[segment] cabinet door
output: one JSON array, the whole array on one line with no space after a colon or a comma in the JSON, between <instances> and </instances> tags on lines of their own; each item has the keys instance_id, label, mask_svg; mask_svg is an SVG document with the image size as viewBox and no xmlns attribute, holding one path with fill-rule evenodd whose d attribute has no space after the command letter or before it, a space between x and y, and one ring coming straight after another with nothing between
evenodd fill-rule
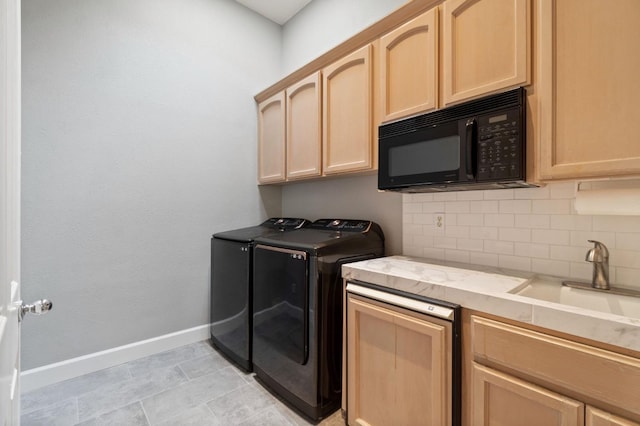
<instances>
[{"instance_id":1,"label":"cabinet door","mask_svg":"<svg viewBox=\"0 0 640 426\"><path fill-rule=\"evenodd\" d=\"M584 424L584 405L579 402L547 390L511 376L474 363L473 370L472 424L477 426L484 425L507 425L516 424L520 426L537 426L541 425L550 426L580 426Z\"/></svg>"},{"instance_id":2,"label":"cabinet door","mask_svg":"<svg viewBox=\"0 0 640 426\"><path fill-rule=\"evenodd\" d=\"M586 426L640 426L640 423L625 419L606 412L590 406L586 406Z\"/></svg>"},{"instance_id":3,"label":"cabinet door","mask_svg":"<svg viewBox=\"0 0 640 426\"><path fill-rule=\"evenodd\" d=\"M287 180L321 176L321 112L320 73L317 72L286 89L287 132L286 143L286 153L287 163L286 168Z\"/></svg>"},{"instance_id":4,"label":"cabinet door","mask_svg":"<svg viewBox=\"0 0 640 426\"><path fill-rule=\"evenodd\" d=\"M446 0L443 5L443 96L443 100L445 105L508 88L528 84L530 77L530 0Z\"/></svg>"},{"instance_id":5,"label":"cabinet door","mask_svg":"<svg viewBox=\"0 0 640 426\"><path fill-rule=\"evenodd\" d=\"M637 0L617 0L613 3L596 0L539 1L537 55L540 62L539 74L541 175L542 179L575 178L640 174L640 145L637 128L640 117L638 106L640 95L640 80L637 73L640 68L640 4Z\"/></svg>"},{"instance_id":6,"label":"cabinet door","mask_svg":"<svg viewBox=\"0 0 640 426\"><path fill-rule=\"evenodd\" d=\"M438 46L437 8L434 8L384 36L380 40L380 58L379 62L380 84L380 103L383 109L381 116L382 121L388 121L420 112L432 110L437 107Z\"/></svg>"},{"instance_id":7,"label":"cabinet door","mask_svg":"<svg viewBox=\"0 0 640 426\"><path fill-rule=\"evenodd\" d=\"M258 179L259 183L270 183L283 182L285 178L285 99L284 92L281 92L262 102L258 106Z\"/></svg>"},{"instance_id":8,"label":"cabinet door","mask_svg":"<svg viewBox=\"0 0 640 426\"><path fill-rule=\"evenodd\" d=\"M371 169L372 165L372 86L371 45L367 45L328 67L323 72L323 169L325 174L333 174Z\"/></svg>"},{"instance_id":9,"label":"cabinet door","mask_svg":"<svg viewBox=\"0 0 640 426\"><path fill-rule=\"evenodd\" d=\"M425 316L409 314L407 310L400 313L393 308L349 296L347 306L347 410L349 424L378 425L411 425L415 424L439 426L451 423L451 405L446 395L451 395L451 353L448 349L450 341L450 334L445 325L425 320Z\"/></svg>"}]
</instances>

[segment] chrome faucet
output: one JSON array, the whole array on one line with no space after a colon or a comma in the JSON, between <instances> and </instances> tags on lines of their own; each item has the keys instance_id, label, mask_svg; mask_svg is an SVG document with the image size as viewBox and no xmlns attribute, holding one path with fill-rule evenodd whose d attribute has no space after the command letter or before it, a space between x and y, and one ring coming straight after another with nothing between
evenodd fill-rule
<instances>
[{"instance_id":1,"label":"chrome faucet","mask_svg":"<svg viewBox=\"0 0 640 426\"><path fill-rule=\"evenodd\" d=\"M609 275L609 252L606 246L601 242L593 240L588 240L588 242L593 243L595 246L587 251L585 260L593 263L592 287L597 289L606 290L610 290Z\"/></svg>"}]
</instances>

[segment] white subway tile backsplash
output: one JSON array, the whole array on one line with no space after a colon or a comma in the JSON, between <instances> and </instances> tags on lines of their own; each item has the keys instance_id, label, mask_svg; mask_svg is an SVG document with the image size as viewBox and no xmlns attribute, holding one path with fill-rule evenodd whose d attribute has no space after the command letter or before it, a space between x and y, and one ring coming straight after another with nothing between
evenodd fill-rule
<instances>
[{"instance_id":1,"label":"white subway tile backsplash","mask_svg":"<svg viewBox=\"0 0 640 426\"><path fill-rule=\"evenodd\" d=\"M551 245L550 248L550 257L554 259L572 262L584 261L586 255L587 249L584 247L562 246Z\"/></svg>"},{"instance_id":2,"label":"white subway tile backsplash","mask_svg":"<svg viewBox=\"0 0 640 426\"><path fill-rule=\"evenodd\" d=\"M486 200L499 200L514 199L514 189L501 189L499 190L495 190L485 191L484 198Z\"/></svg>"},{"instance_id":3,"label":"white subway tile backsplash","mask_svg":"<svg viewBox=\"0 0 640 426\"><path fill-rule=\"evenodd\" d=\"M452 226L447 222L445 230L445 236L460 239L465 239L469 238L470 229L466 226Z\"/></svg>"},{"instance_id":4,"label":"white subway tile backsplash","mask_svg":"<svg viewBox=\"0 0 640 426\"><path fill-rule=\"evenodd\" d=\"M593 220L593 216L581 216L573 214L573 215L568 214L566 215L550 215L550 229L579 230L588 231L592 230Z\"/></svg>"},{"instance_id":5,"label":"white subway tile backsplash","mask_svg":"<svg viewBox=\"0 0 640 426\"><path fill-rule=\"evenodd\" d=\"M609 259L610 266L622 267L633 268L640 270L640 253L633 251L624 250L616 249L611 249L610 252L610 261ZM637 278L640 285L640 272Z\"/></svg>"},{"instance_id":6,"label":"white subway tile backsplash","mask_svg":"<svg viewBox=\"0 0 640 426\"><path fill-rule=\"evenodd\" d=\"M625 287L640 288L640 269L632 268L627 268L619 267L615 269L616 275L614 279L611 279L611 282L617 285Z\"/></svg>"},{"instance_id":7,"label":"white subway tile backsplash","mask_svg":"<svg viewBox=\"0 0 640 426\"><path fill-rule=\"evenodd\" d=\"M518 189L514 194L514 199L525 199L529 200L542 199L550 199L550 193L549 186L542 186L544 187L532 188L528 188Z\"/></svg>"},{"instance_id":8,"label":"white subway tile backsplash","mask_svg":"<svg viewBox=\"0 0 640 426\"><path fill-rule=\"evenodd\" d=\"M470 263L487 266L498 267L499 260L499 256L497 254L493 254L484 252L471 252L469 258Z\"/></svg>"},{"instance_id":9,"label":"white subway tile backsplash","mask_svg":"<svg viewBox=\"0 0 640 426\"><path fill-rule=\"evenodd\" d=\"M457 242L456 238L447 237L439 236L434 236L433 239L433 247L447 249L456 249L457 247Z\"/></svg>"},{"instance_id":10,"label":"white subway tile backsplash","mask_svg":"<svg viewBox=\"0 0 640 426\"><path fill-rule=\"evenodd\" d=\"M618 249L640 251L640 233L622 233L620 232L616 234L616 246Z\"/></svg>"},{"instance_id":11,"label":"white subway tile backsplash","mask_svg":"<svg viewBox=\"0 0 640 426\"><path fill-rule=\"evenodd\" d=\"M423 249L423 256L427 258L435 259L440 260L445 260L445 249L432 247L428 247Z\"/></svg>"},{"instance_id":12,"label":"white subway tile backsplash","mask_svg":"<svg viewBox=\"0 0 640 426\"><path fill-rule=\"evenodd\" d=\"M426 213L444 212L445 210L445 203L443 202L428 202L423 204L423 212Z\"/></svg>"},{"instance_id":13,"label":"white subway tile backsplash","mask_svg":"<svg viewBox=\"0 0 640 426\"><path fill-rule=\"evenodd\" d=\"M509 228L499 228L499 240L503 241L526 242L531 242L531 230L527 229Z\"/></svg>"},{"instance_id":14,"label":"white subway tile backsplash","mask_svg":"<svg viewBox=\"0 0 640 426\"><path fill-rule=\"evenodd\" d=\"M588 240L595 240L601 242L606 245L609 249L616 248L616 234L613 232L600 232L578 231L570 231L571 239L570 244L573 246L578 246L593 247L592 243L589 243Z\"/></svg>"},{"instance_id":15,"label":"white subway tile backsplash","mask_svg":"<svg viewBox=\"0 0 640 426\"><path fill-rule=\"evenodd\" d=\"M484 247L484 240L480 239L470 239L458 238L457 245L458 249L461 249L471 251L483 251Z\"/></svg>"},{"instance_id":16,"label":"white subway tile backsplash","mask_svg":"<svg viewBox=\"0 0 640 426\"><path fill-rule=\"evenodd\" d=\"M484 214L484 226L503 227L513 227L515 223L515 216L512 214Z\"/></svg>"},{"instance_id":17,"label":"white subway tile backsplash","mask_svg":"<svg viewBox=\"0 0 640 426\"><path fill-rule=\"evenodd\" d=\"M433 200L436 201L453 201L457 200L457 193L455 192L445 192L443 193L434 193L433 196Z\"/></svg>"},{"instance_id":18,"label":"white subway tile backsplash","mask_svg":"<svg viewBox=\"0 0 640 426\"><path fill-rule=\"evenodd\" d=\"M513 269L525 271L531 271L531 258L525 257L505 255L500 255L498 265L499 267Z\"/></svg>"},{"instance_id":19,"label":"white subway tile backsplash","mask_svg":"<svg viewBox=\"0 0 640 426\"><path fill-rule=\"evenodd\" d=\"M407 214L410 213L422 213L423 203L409 202L405 203L403 203L403 213Z\"/></svg>"},{"instance_id":20,"label":"white subway tile backsplash","mask_svg":"<svg viewBox=\"0 0 640 426\"><path fill-rule=\"evenodd\" d=\"M562 230L553 230L533 229L532 232L532 237L531 241L535 243L543 243L557 245L569 245L570 241L570 231Z\"/></svg>"},{"instance_id":21,"label":"white subway tile backsplash","mask_svg":"<svg viewBox=\"0 0 640 426\"><path fill-rule=\"evenodd\" d=\"M514 242L485 240L484 243L484 251L488 253L505 254L512 255L514 252Z\"/></svg>"},{"instance_id":22,"label":"white subway tile backsplash","mask_svg":"<svg viewBox=\"0 0 640 426\"><path fill-rule=\"evenodd\" d=\"M499 213L506 213L527 214L531 213L532 200L500 200L499 203Z\"/></svg>"},{"instance_id":23,"label":"white subway tile backsplash","mask_svg":"<svg viewBox=\"0 0 640 426\"><path fill-rule=\"evenodd\" d=\"M403 200L407 199L411 202L416 202L421 203L432 202L433 200L433 195L435 194L427 193L422 193L418 194L403 194Z\"/></svg>"},{"instance_id":24,"label":"white subway tile backsplash","mask_svg":"<svg viewBox=\"0 0 640 426\"><path fill-rule=\"evenodd\" d=\"M423 227L422 225L418 225L411 223L404 223L403 226L403 239L406 240L412 236L415 235L423 235Z\"/></svg>"},{"instance_id":25,"label":"white subway tile backsplash","mask_svg":"<svg viewBox=\"0 0 640 426\"><path fill-rule=\"evenodd\" d=\"M499 213L499 201L490 201L484 200L486 201L470 201L470 212L475 214L490 213Z\"/></svg>"},{"instance_id":26,"label":"white subway tile backsplash","mask_svg":"<svg viewBox=\"0 0 640 426\"><path fill-rule=\"evenodd\" d=\"M531 270L534 272L547 275L552 275L556 276L565 277L569 276L570 272L570 264L566 262L557 260L549 259L540 259L532 258L531 262Z\"/></svg>"},{"instance_id":27,"label":"white subway tile backsplash","mask_svg":"<svg viewBox=\"0 0 640 426\"><path fill-rule=\"evenodd\" d=\"M640 216L593 216L593 231L631 232L640 232Z\"/></svg>"},{"instance_id":28,"label":"white subway tile backsplash","mask_svg":"<svg viewBox=\"0 0 640 426\"><path fill-rule=\"evenodd\" d=\"M478 214L469 213L467 214L461 213L456 215L457 217L457 225L462 226L483 226L483 216ZM447 224L448 222L449 216L447 216Z\"/></svg>"},{"instance_id":29,"label":"white subway tile backsplash","mask_svg":"<svg viewBox=\"0 0 640 426\"><path fill-rule=\"evenodd\" d=\"M450 201L445 203L445 212L450 213L470 213L470 201Z\"/></svg>"},{"instance_id":30,"label":"white subway tile backsplash","mask_svg":"<svg viewBox=\"0 0 640 426\"><path fill-rule=\"evenodd\" d=\"M407 256L420 257L427 257L425 254L425 249L422 247L415 246L403 244L403 254Z\"/></svg>"},{"instance_id":31,"label":"white subway tile backsplash","mask_svg":"<svg viewBox=\"0 0 640 426\"><path fill-rule=\"evenodd\" d=\"M570 214L572 210L571 204L571 200L546 200L541 199L537 200L532 200L532 213L537 214Z\"/></svg>"},{"instance_id":32,"label":"white subway tile backsplash","mask_svg":"<svg viewBox=\"0 0 640 426\"><path fill-rule=\"evenodd\" d=\"M515 228L541 229L550 229L550 215L539 215L523 214L519 214L515 216Z\"/></svg>"},{"instance_id":33,"label":"white subway tile backsplash","mask_svg":"<svg viewBox=\"0 0 640 426\"><path fill-rule=\"evenodd\" d=\"M514 255L519 256L537 258L545 259L550 257L550 246L545 244L538 244L528 243L516 242L514 246Z\"/></svg>"},{"instance_id":34,"label":"white subway tile backsplash","mask_svg":"<svg viewBox=\"0 0 640 426\"><path fill-rule=\"evenodd\" d=\"M470 254L468 251L458 250L454 250L446 249L445 252L445 260L449 261L466 263L470 263Z\"/></svg>"},{"instance_id":35,"label":"white subway tile backsplash","mask_svg":"<svg viewBox=\"0 0 640 426\"><path fill-rule=\"evenodd\" d=\"M413 217L412 223L414 224L427 225L433 225L434 223L434 214L432 213L417 213L419 214L414 214Z\"/></svg>"},{"instance_id":36,"label":"white subway tile backsplash","mask_svg":"<svg viewBox=\"0 0 640 426\"><path fill-rule=\"evenodd\" d=\"M571 199L575 198L576 192L576 182L562 182L564 183L559 183L548 186L549 190L549 199Z\"/></svg>"},{"instance_id":37,"label":"white subway tile backsplash","mask_svg":"<svg viewBox=\"0 0 640 426\"><path fill-rule=\"evenodd\" d=\"M474 239L491 240L498 240L498 227L471 227L470 230L469 236Z\"/></svg>"},{"instance_id":38,"label":"white subway tile backsplash","mask_svg":"<svg viewBox=\"0 0 640 426\"><path fill-rule=\"evenodd\" d=\"M590 239L601 241L610 248L610 278L612 283L640 288L640 216L604 216L576 215L573 209L576 186L575 182L562 182L536 188L403 195L403 254L408 255L515 269L559 276L582 281L591 281L592 264L584 260L587 250L593 245L586 241ZM434 213L444 213L445 224L444 229L434 226Z\"/></svg>"},{"instance_id":39,"label":"white subway tile backsplash","mask_svg":"<svg viewBox=\"0 0 640 426\"><path fill-rule=\"evenodd\" d=\"M433 246L434 243L433 236L423 235L416 235L411 237L409 243L411 246L424 247Z\"/></svg>"},{"instance_id":40,"label":"white subway tile backsplash","mask_svg":"<svg viewBox=\"0 0 640 426\"><path fill-rule=\"evenodd\" d=\"M484 198L484 191L463 191L455 193L457 194L457 200L461 201L468 200L466 201L475 200L483 200Z\"/></svg>"}]
</instances>

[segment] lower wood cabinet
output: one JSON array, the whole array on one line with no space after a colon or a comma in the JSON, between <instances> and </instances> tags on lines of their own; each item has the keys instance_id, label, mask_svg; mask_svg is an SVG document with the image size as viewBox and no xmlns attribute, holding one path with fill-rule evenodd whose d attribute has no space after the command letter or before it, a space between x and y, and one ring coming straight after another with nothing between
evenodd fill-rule
<instances>
[{"instance_id":1,"label":"lower wood cabinet","mask_svg":"<svg viewBox=\"0 0 640 426\"><path fill-rule=\"evenodd\" d=\"M530 426L579 426L584 425L584 404L501 372L473 363L473 384L472 425L509 425Z\"/></svg>"},{"instance_id":2,"label":"lower wood cabinet","mask_svg":"<svg viewBox=\"0 0 640 426\"><path fill-rule=\"evenodd\" d=\"M451 335L447 330L448 323L413 312L349 294L347 301L347 415L348 425L412 425L439 426L451 424L451 402L447 395L451 395L450 354L449 350Z\"/></svg>"},{"instance_id":3,"label":"lower wood cabinet","mask_svg":"<svg viewBox=\"0 0 640 426\"><path fill-rule=\"evenodd\" d=\"M640 426L640 357L615 352L571 340L571 335L566 338L548 334L494 319L472 314L464 310L463 318L463 424L476 426L485 425L535 425Z\"/></svg>"}]
</instances>

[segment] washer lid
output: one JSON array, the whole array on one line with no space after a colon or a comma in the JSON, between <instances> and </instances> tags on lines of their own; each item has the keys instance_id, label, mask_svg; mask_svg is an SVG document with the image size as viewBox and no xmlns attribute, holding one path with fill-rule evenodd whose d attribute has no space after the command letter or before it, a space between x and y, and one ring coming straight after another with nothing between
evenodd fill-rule
<instances>
[{"instance_id":1,"label":"washer lid","mask_svg":"<svg viewBox=\"0 0 640 426\"><path fill-rule=\"evenodd\" d=\"M255 238L272 234L283 233L302 228L312 223L306 219L298 218L270 218L261 224L256 226L220 232L213 235L213 238L223 239L242 242L252 242Z\"/></svg>"}]
</instances>

